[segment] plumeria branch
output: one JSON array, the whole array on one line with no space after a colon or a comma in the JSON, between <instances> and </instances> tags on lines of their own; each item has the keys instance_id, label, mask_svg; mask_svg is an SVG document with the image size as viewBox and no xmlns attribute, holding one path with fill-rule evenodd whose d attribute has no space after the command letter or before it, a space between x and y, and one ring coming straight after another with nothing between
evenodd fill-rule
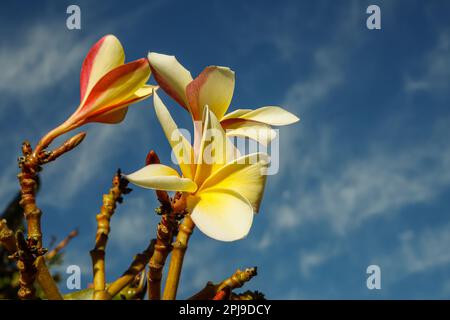
<instances>
[{"instance_id":1,"label":"plumeria branch","mask_svg":"<svg viewBox=\"0 0 450 320\"><path fill-rule=\"evenodd\" d=\"M39 284L44 291L48 299L60 300L62 298L46 266L41 255L36 258L23 237L23 235L20 231L15 238L13 231L8 228L6 220L0 220L0 242L11 255L10 257L18 260L18 264L21 287L19 294L24 299L30 299L34 298L34 291L33 283L37 273L37 280ZM21 249L18 250L18 245L20 242Z\"/></svg>"},{"instance_id":2,"label":"plumeria branch","mask_svg":"<svg viewBox=\"0 0 450 320\"><path fill-rule=\"evenodd\" d=\"M175 241L172 246L173 246L173 250L166 282L164 290L163 299L166 300L175 300L181 273L184 257L191 234L192 235L195 225L189 214L186 214L181 224L180 223L178 234Z\"/></svg>"},{"instance_id":3,"label":"plumeria branch","mask_svg":"<svg viewBox=\"0 0 450 320\"><path fill-rule=\"evenodd\" d=\"M108 194L103 195L103 204L98 215L96 216L97 222L97 230L94 250L90 251L93 267L93 274L94 294L93 298L96 300L106 300L111 298L111 297L106 290L105 267L105 251L110 230L110 220L115 211L116 204L123 201L122 195L131 192L131 189L127 188L128 182L126 179L122 178L121 173L119 169L113 179L112 186Z\"/></svg>"},{"instance_id":4,"label":"plumeria branch","mask_svg":"<svg viewBox=\"0 0 450 320\"><path fill-rule=\"evenodd\" d=\"M135 280L140 273L142 278L143 277L142 273L154 252L155 244L156 241L153 239L150 243L148 247L141 253L136 255L134 259L128 269L124 272L122 276L109 285L107 289L107 296L111 297L111 298L118 294L122 290Z\"/></svg>"},{"instance_id":5,"label":"plumeria branch","mask_svg":"<svg viewBox=\"0 0 450 320\"><path fill-rule=\"evenodd\" d=\"M45 293L48 300L64 300L52 276L49 271L48 267L46 265L44 256L38 256L35 263L37 271L37 281Z\"/></svg>"},{"instance_id":6,"label":"plumeria branch","mask_svg":"<svg viewBox=\"0 0 450 320\"><path fill-rule=\"evenodd\" d=\"M161 205L156 211L161 215L161 219L157 227L157 237L154 252L149 263L148 280L148 300L160 300L161 296L161 286L162 272L167 258L172 249L172 243L174 235L178 229L179 217L184 213L185 207L181 206L179 200L181 194L177 194L172 200L166 191L156 190L157 197ZM147 165L160 163L159 157L152 149L148 154L146 160Z\"/></svg>"},{"instance_id":7,"label":"plumeria branch","mask_svg":"<svg viewBox=\"0 0 450 320\"><path fill-rule=\"evenodd\" d=\"M81 132L68 140L62 145L52 151L48 152L43 149L39 152L33 151L29 142L24 142L22 146L22 155L19 159L19 166L21 171L18 175L19 182L21 187L21 197L20 204L24 211L24 216L26 220L28 233L26 241L21 241L20 235L18 239L22 247L18 247L20 254L16 255L19 269L23 279L28 280L20 282L19 297L25 299L30 299L35 290L31 290L28 281L35 280L38 268L30 266L32 254L44 255L45 251L42 247L41 216L42 212L36 203L37 173L42 170L42 165L55 160L64 154L72 150L82 142L85 136L85 132ZM42 286L46 295L55 296L52 292L46 292L45 288L56 288L56 285L51 277L43 277L47 282ZM41 261L39 271L45 274L49 274L45 261ZM23 248L24 245L28 245L28 249Z\"/></svg>"},{"instance_id":8,"label":"plumeria branch","mask_svg":"<svg viewBox=\"0 0 450 320\"><path fill-rule=\"evenodd\" d=\"M38 247L33 239L25 239L24 235L21 231L17 231L15 236L16 240L17 251L8 257L17 261L17 265L19 272L19 286L20 286L18 294L19 298L25 300L30 300L35 299L35 290L34 283L36 279L37 271L35 263L37 257L41 256L45 253L45 249Z\"/></svg>"},{"instance_id":9,"label":"plumeria branch","mask_svg":"<svg viewBox=\"0 0 450 320\"><path fill-rule=\"evenodd\" d=\"M247 268L242 271L238 269L232 276L217 284L210 282L199 292L193 296L188 299L190 300L229 300L231 297L232 290L242 287L246 282L250 281L253 277L257 275L257 270L256 266L251 268Z\"/></svg>"}]
</instances>

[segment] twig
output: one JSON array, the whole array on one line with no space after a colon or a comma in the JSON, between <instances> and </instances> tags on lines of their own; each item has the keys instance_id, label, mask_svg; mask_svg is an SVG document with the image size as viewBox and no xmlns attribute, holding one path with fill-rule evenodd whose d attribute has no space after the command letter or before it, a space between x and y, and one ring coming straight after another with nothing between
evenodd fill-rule
<instances>
[{"instance_id":1,"label":"twig","mask_svg":"<svg viewBox=\"0 0 450 320\"><path fill-rule=\"evenodd\" d=\"M189 239L194 229L195 225L191 218L189 214L186 214L182 222L179 227L178 235L173 245L173 250L171 259L167 278L164 290L163 300L175 300L178 286L183 262Z\"/></svg>"},{"instance_id":2,"label":"twig","mask_svg":"<svg viewBox=\"0 0 450 320\"><path fill-rule=\"evenodd\" d=\"M210 300L216 297L221 297L224 293L220 292L224 291L229 293L227 299L229 299L232 290L242 287L246 282L250 281L253 277L257 275L257 267L247 268L242 271L238 269L233 275L225 280L218 284L213 284L212 282L208 282L206 286L199 292L193 296L188 299L191 300Z\"/></svg>"},{"instance_id":3,"label":"twig","mask_svg":"<svg viewBox=\"0 0 450 320\"><path fill-rule=\"evenodd\" d=\"M128 182L127 180L121 177L121 173L119 169L113 179L112 186L108 194L103 195L103 204L98 215L96 216L97 222L97 229L95 245L94 249L90 251L93 266L94 300L100 300L109 299L106 289L105 268L105 250L107 243L110 230L110 220L116 208L116 203L121 203L123 200L122 195L131 192L131 189L127 188Z\"/></svg>"},{"instance_id":4,"label":"twig","mask_svg":"<svg viewBox=\"0 0 450 320\"><path fill-rule=\"evenodd\" d=\"M61 156L62 155L70 151L79 145L84 139L86 135L86 133L85 132L81 132L66 141L61 145L52 151L46 154L45 158L43 158L42 163L47 163L55 160Z\"/></svg>"},{"instance_id":5,"label":"twig","mask_svg":"<svg viewBox=\"0 0 450 320\"><path fill-rule=\"evenodd\" d=\"M122 276L109 285L107 291L107 295L111 298L118 294L118 293L133 281L139 273L140 274L143 271L154 251L155 245L155 240L153 239L150 243L146 250L141 253L136 255L133 261L127 270L123 274Z\"/></svg>"},{"instance_id":6,"label":"twig","mask_svg":"<svg viewBox=\"0 0 450 320\"><path fill-rule=\"evenodd\" d=\"M78 230L76 229L72 231L71 231L68 236L64 239L55 247L45 255L46 260L52 260L61 250L67 246L71 239L72 239L78 235Z\"/></svg>"},{"instance_id":7,"label":"twig","mask_svg":"<svg viewBox=\"0 0 450 320\"><path fill-rule=\"evenodd\" d=\"M23 252L32 252L30 245L36 246L36 250L42 250L41 211L36 204L37 173L42 169L42 165L56 159L67 152L71 150L81 143L85 136L85 132L81 132L67 141L61 146L50 152L46 152L43 148L38 146L34 152L29 142L22 143L22 155L19 159L19 166L21 171L18 175L19 182L21 187L21 195L20 206L24 209L24 214L27 224L27 241L21 243L29 246L28 250L22 249ZM21 259L18 259L18 267L21 273L30 272L28 275L22 274L23 278L28 280L22 282L19 291L19 295L28 298L35 292L30 289L28 281L36 279L36 268L27 267ZM46 268L45 263L41 268ZM45 292L47 295L52 293ZM22 283L24 286L22 289Z\"/></svg>"}]
</instances>

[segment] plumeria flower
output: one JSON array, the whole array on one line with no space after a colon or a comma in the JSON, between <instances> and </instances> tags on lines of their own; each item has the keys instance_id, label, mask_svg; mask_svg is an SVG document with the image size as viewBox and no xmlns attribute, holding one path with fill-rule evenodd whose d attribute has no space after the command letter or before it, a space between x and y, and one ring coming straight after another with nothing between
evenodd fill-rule
<instances>
[{"instance_id":1,"label":"plumeria flower","mask_svg":"<svg viewBox=\"0 0 450 320\"><path fill-rule=\"evenodd\" d=\"M252 224L254 213L258 212L265 185L268 156L262 153L256 153L237 158L234 147L227 137L215 114L206 105L202 119L205 125L200 145L199 159L195 162L191 161L194 156L193 147L180 132L166 107L155 92L153 99L156 113L170 144L173 149L179 148L182 152L175 152L181 171L181 177L175 169L162 164L151 164L133 173L125 176L130 182L139 186L152 189L183 192L186 199L187 209L198 228L209 237L224 241L232 241L240 239L247 235Z\"/></svg>"},{"instance_id":2,"label":"plumeria flower","mask_svg":"<svg viewBox=\"0 0 450 320\"><path fill-rule=\"evenodd\" d=\"M235 83L235 73L227 67L213 66L206 67L194 80L190 72L181 65L174 56L165 55L151 52L147 55L154 77L162 89L188 111L190 112L195 124L195 135L201 133L201 119L204 107L208 105L226 131L227 135L232 136L249 137L265 145L277 135L271 127L291 124L300 121L298 117L282 108L275 106L267 106L256 109L239 109L227 114L233 95Z\"/></svg>"},{"instance_id":3,"label":"plumeria flower","mask_svg":"<svg viewBox=\"0 0 450 320\"><path fill-rule=\"evenodd\" d=\"M120 42L114 35L107 35L102 38L91 48L84 61L82 66L80 80L80 103L77 109L66 121L46 135L41 141L40 148L45 148L57 137L86 123L95 122L113 124L121 122L125 117L129 105L140 101L150 96L155 88L155 86L146 85L151 73L147 59L143 58L125 64L125 52Z\"/></svg>"}]
</instances>

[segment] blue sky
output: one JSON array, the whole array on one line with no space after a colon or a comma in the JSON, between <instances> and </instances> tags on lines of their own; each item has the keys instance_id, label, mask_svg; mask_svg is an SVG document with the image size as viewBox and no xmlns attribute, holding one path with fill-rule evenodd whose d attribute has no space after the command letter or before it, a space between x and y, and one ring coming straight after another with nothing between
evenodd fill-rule
<instances>
[{"instance_id":1,"label":"blue sky","mask_svg":"<svg viewBox=\"0 0 450 320\"><path fill-rule=\"evenodd\" d=\"M0 178L0 203L6 204L17 192L16 161L24 138L34 142L73 112L79 100L79 71L84 56L94 42L107 33L114 33L126 48L127 60L139 58L151 51L175 55L195 76L207 65L225 65L236 71L236 88L231 108L254 108L266 105L280 105L300 116L302 122L280 130L280 172L269 178L262 207L247 238L231 244L214 241L197 231L191 239L178 297L184 298L200 289L209 280L217 282L241 268L257 265L260 273L245 288L262 291L272 299L389 299L450 298L450 128L450 3L442 1L277 1L142 1L120 1L37 1L27 4L3 0L0 12L0 158L3 168ZM89 250L93 247L96 214L101 206L101 195L108 190L115 168L130 172L142 167L147 151L154 148L166 164L170 162L170 152L149 100L133 106L124 122L117 126L87 125L87 139L73 152L44 169L38 202L44 211L43 222L46 241L53 235L62 238L76 226L81 233L66 251L65 265L78 264L82 268L84 285L91 281ZM124 271L135 253L140 252L155 235L157 219L152 209L158 205L152 191L135 188L114 215L107 257L108 279L112 280ZM82 15L82 30L68 30L65 25L66 9L69 4L79 4ZM371 3L381 7L382 29L374 31L366 29L366 8ZM366 267L372 263L381 267L381 290L368 290L366 286ZM170 99L163 96L179 125L189 128L189 116Z\"/></svg>"}]
</instances>

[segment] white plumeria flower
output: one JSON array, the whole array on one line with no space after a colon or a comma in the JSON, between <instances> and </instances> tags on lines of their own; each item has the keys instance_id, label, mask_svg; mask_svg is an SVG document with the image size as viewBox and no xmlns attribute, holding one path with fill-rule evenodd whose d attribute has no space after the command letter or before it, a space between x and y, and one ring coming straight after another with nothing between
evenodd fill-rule
<instances>
[{"instance_id":1,"label":"white plumeria flower","mask_svg":"<svg viewBox=\"0 0 450 320\"><path fill-rule=\"evenodd\" d=\"M247 137L266 145L276 137L276 133L271 126L281 126L290 124L300 121L298 117L282 108L277 106L267 106L256 109L239 109L227 114L233 95L235 83L235 73L227 67L215 66L206 67L194 80L190 72L179 63L175 57L152 52L147 55L154 77L162 89L188 111L195 122L199 122L203 114L203 110L207 104L220 122L221 126L226 130L227 135L232 136ZM195 128L195 135L201 135L201 129Z\"/></svg>"},{"instance_id":2,"label":"white plumeria flower","mask_svg":"<svg viewBox=\"0 0 450 320\"><path fill-rule=\"evenodd\" d=\"M199 229L209 237L223 241L232 241L240 239L247 235L251 227L254 213L258 212L264 189L266 178L265 172L268 162L268 156L263 153L256 153L236 158L236 151L213 112L206 106L204 112L205 129L202 136L198 158L194 160L194 151L192 146L180 132L166 107L156 93L154 93L154 103L157 116L173 149L180 148L181 152L175 152L181 170L182 176L174 169L162 164L151 164L125 177L132 183L145 188L160 190L184 192L187 200L187 209L190 213L192 219ZM211 151L211 159L205 157ZM215 132L211 140L209 134Z\"/></svg>"}]
</instances>

